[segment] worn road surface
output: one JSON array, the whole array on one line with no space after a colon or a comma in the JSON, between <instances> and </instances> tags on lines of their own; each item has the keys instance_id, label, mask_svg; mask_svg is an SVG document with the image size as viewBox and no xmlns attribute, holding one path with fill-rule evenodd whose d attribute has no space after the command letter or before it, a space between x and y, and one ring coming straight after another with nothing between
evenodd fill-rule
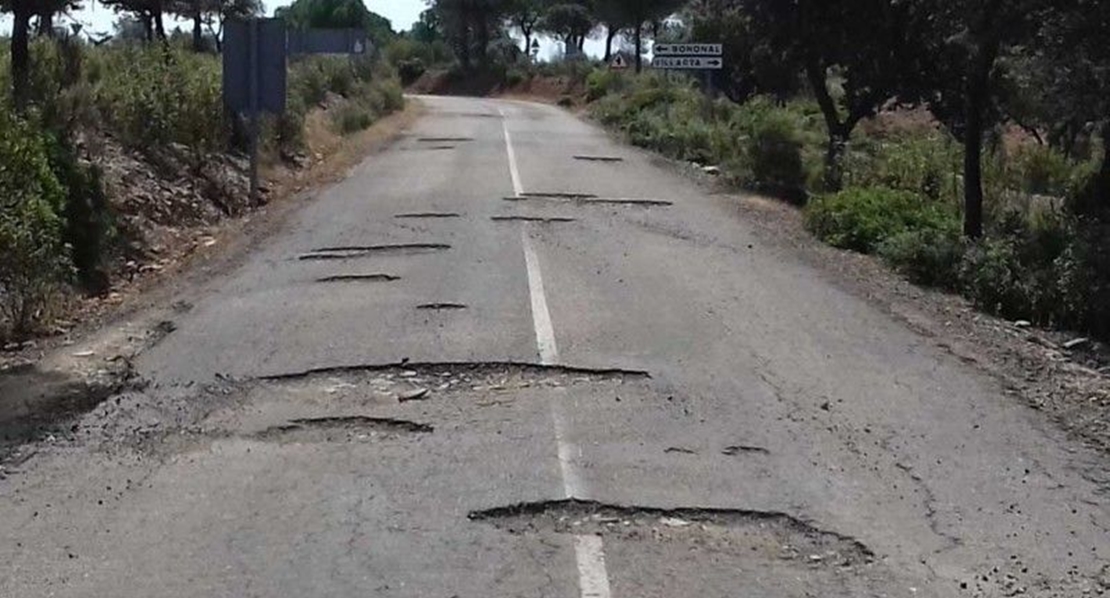
<instances>
[{"instance_id":1,"label":"worn road surface","mask_svg":"<svg viewBox=\"0 0 1110 598\"><path fill-rule=\"evenodd\" d=\"M59 438L46 438L0 487L0 597L564 597L568 598L1074 596L1110 594L1110 495L1101 458L1066 439L1040 414L1006 395L998 383L781 249L761 241L728 201L555 107L486 99L426 98L427 113L406 136L300 210L281 232L196 293L171 333L136 360L137 373L149 383L107 400Z\"/></svg>"}]
</instances>

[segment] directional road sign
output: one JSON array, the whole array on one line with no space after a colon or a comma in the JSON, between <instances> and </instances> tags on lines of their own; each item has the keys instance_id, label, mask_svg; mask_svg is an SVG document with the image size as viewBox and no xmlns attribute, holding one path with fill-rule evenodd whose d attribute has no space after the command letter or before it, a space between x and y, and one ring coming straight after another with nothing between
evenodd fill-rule
<instances>
[{"instance_id":1,"label":"directional road sign","mask_svg":"<svg viewBox=\"0 0 1110 598\"><path fill-rule=\"evenodd\" d=\"M723 62L720 57L700 56L681 57L677 56L655 56L652 62L652 67L658 69L683 70L718 70L722 68Z\"/></svg>"},{"instance_id":2,"label":"directional road sign","mask_svg":"<svg viewBox=\"0 0 1110 598\"><path fill-rule=\"evenodd\" d=\"M652 52L654 56L718 56L722 55L723 49L723 45L719 43L657 43L652 48Z\"/></svg>"},{"instance_id":3,"label":"directional road sign","mask_svg":"<svg viewBox=\"0 0 1110 598\"><path fill-rule=\"evenodd\" d=\"M260 111L280 114L285 110L287 69L286 64L286 33L284 21L280 19L255 19L251 20L231 20L226 23L223 53L223 92L226 105L234 112L247 113Z\"/></svg>"}]
</instances>

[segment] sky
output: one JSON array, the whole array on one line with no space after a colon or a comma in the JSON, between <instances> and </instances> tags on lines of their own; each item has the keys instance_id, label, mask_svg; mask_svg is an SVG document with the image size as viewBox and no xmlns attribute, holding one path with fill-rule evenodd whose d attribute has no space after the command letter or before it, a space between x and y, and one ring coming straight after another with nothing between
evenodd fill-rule
<instances>
[{"instance_id":1,"label":"sky","mask_svg":"<svg viewBox=\"0 0 1110 598\"><path fill-rule=\"evenodd\" d=\"M421 12L427 8L425 0L364 0L368 8L390 20L394 31L408 30L418 19ZM113 24L117 16L113 10L100 5L97 0L87 0L85 9L74 14L73 18L85 25L85 29L93 34L110 33L113 29ZM560 52L560 44L548 39L541 39L540 59L548 59ZM586 45L586 53L599 58L604 52L604 40L588 39ZM293 0L264 0L268 15L272 13L276 8L290 4ZM10 30L10 19L3 16L0 20L0 34L7 34ZM165 25L171 30L177 24L168 18ZM184 24L180 24L184 30L191 30Z\"/></svg>"}]
</instances>

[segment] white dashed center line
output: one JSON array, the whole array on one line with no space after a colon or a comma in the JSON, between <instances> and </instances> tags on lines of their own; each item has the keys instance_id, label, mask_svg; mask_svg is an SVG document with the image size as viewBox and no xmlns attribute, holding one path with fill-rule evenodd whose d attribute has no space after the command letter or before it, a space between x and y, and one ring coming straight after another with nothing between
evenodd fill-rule
<instances>
[{"instance_id":1,"label":"white dashed center line","mask_svg":"<svg viewBox=\"0 0 1110 598\"><path fill-rule=\"evenodd\" d=\"M532 314L538 352L541 364L556 365L559 358L554 331L547 303L539 260L531 242L528 225L523 224L521 237L527 272ZM608 576L605 563L602 538L595 535L574 535L574 546L579 579L580 597L585 598L611 598ZM566 498L585 498L585 488L574 461L581 453L567 438L562 401L552 401L551 406L554 424L558 459L563 488ZM511 178L515 195L520 196L523 192L505 113L500 109Z\"/></svg>"}]
</instances>

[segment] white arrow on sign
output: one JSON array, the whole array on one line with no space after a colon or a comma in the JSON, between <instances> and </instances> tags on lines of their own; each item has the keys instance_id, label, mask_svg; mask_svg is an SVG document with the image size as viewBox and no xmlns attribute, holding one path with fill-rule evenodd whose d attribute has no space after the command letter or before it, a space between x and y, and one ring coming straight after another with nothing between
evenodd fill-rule
<instances>
[{"instance_id":1,"label":"white arrow on sign","mask_svg":"<svg viewBox=\"0 0 1110 598\"><path fill-rule=\"evenodd\" d=\"M652 48L652 53L656 56L720 56L723 52L723 45L718 43L657 43Z\"/></svg>"},{"instance_id":2,"label":"white arrow on sign","mask_svg":"<svg viewBox=\"0 0 1110 598\"><path fill-rule=\"evenodd\" d=\"M711 70L718 70L722 68L723 64L723 60L718 57L710 57L698 56L688 57L656 56L652 62L652 67L658 69L685 70L696 70L700 69Z\"/></svg>"}]
</instances>

